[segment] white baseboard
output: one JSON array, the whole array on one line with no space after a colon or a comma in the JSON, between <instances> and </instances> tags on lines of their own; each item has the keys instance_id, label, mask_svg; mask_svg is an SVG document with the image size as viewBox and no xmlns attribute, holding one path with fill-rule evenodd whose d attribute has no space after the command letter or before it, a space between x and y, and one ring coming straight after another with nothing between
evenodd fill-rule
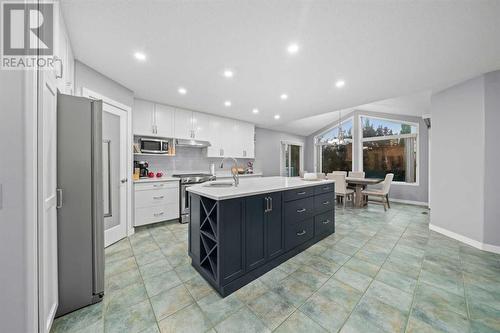
<instances>
[{"instance_id":1,"label":"white baseboard","mask_svg":"<svg viewBox=\"0 0 500 333\"><path fill-rule=\"evenodd\" d=\"M492 244L486 244L459 234L437 226L429 223L429 229L459 241L476 248L482 250L494 253L500 254L500 246L490 245Z\"/></svg>"},{"instance_id":2,"label":"white baseboard","mask_svg":"<svg viewBox=\"0 0 500 333\"><path fill-rule=\"evenodd\" d=\"M426 202L413 201L409 200L398 199L394 199L389 197L389 202L393 202L407 204L412 205L423 206L428 207L428 203Z\"/></svg>"}]
</instances>

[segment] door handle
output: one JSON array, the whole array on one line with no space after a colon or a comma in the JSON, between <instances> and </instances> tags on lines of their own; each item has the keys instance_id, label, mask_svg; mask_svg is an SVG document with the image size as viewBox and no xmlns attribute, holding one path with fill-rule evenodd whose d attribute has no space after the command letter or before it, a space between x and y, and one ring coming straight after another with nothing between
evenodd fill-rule
<instances>
[{"instance_id":1,"label":"door handle","mask_svg":"<svg viewBox=\"0 0 500 333\"><path fill-rule=\"evenodd\" d=\"M306 211L306 209L304 208L300 209L297 209L297 213L302 213Z\"/></svg>"},{"instance_id":2,"label":"door handle","mask_svg":"<svg viewBox=\"0 0 500 333\"><path fill-rule=\"evenodd\" d=\"M62 208L63 202L63 190L61 189L56 189L56 208L58 209Z\"/></svg>"},{"instance_id":3,"label":"door handle","mask_svg":"<svg viewBox=\"0 0 500 333\"><path fill-rule=\"evenodd\" d=\"M122 178L121 181L122 185L124 183L126 183L128 182L128 178Z\"/></svg>"},{"instance_id":4,"label":"door handle","mask_svg":"<svg viewBox=\"0 0 500 333\"><path fill-rule=\"evenodd\" d=\"M302 230L301 232L296 233L297 236L301 236L306 234L307 233L306 230Z\"/></svg>"},{"instance_id":5,"label":"door handle","mask_svg":"<svg viewBox=\"0 0 500 333\"><path fill-rule=\"evenodd\" d=\"M328 219L322 222L324 224L329 224L330 223L330 219L329 221Z\"/></svg>"}]
</instances>

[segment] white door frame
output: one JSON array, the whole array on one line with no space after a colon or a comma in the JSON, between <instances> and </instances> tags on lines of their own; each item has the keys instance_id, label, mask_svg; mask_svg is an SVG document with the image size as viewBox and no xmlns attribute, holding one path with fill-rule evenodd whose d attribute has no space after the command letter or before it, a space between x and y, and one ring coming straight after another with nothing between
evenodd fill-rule
<instances>
[{"instance_id":1,"label":"white door frame","mask_svg":"<svg viewBox=\"0 0 500 333\"><path fill-rule=\"evenodd\" d=\"M119 151L120 149L119 171L120 184L119 193L120 198L119 205L119 211L120 220L123 216L125 219L125 224L120 223L116 226L110 229L104 231L104 243L106 247L114 243L127 236L127 185L128 181L124 185L121 181L124 177L128 179L127 167L128 163L127 157L129 149L129 146L127 142L127 112L108 104L104 103L103 106L103 111L116 116L119 117L120 126L120 132ZM109 200L109 204L112 205L112 200ZM113 191L109 188L110 193ZM113 146L114 142L110 144ZM111 156L107 157L111 159ZM106 219L107 216L103 217Z\"/></svg>"},{"instance_id":2,"label":"white door frame","mask_svg":"<svg viewBox=\"0 0 500 333\"><path fill-rule=\"evenodd\" d=\"M295 145L300 147L300 157L299 176L301 171L302 172L304 168L304 144L303 142L284 140L283 139L280 143L280 175L283 175L284 165L285 167L285 162L283 159L283 152L284 154L283 146L286 145Z\"/></svg>"},{"instance_id":3,"label":"white door frame","mask_svg":"<svg viewBox=\"0 0 500 333\"><path fill-rule=\"evenodd\" d=\"M127 124L127 129L126 138L127 146L131 148L127 150L127 159L126 174L128 180L126 184L126 207L126 217L127 235L129 236L133 234L134 230L132 222L132 172L133 156L131 147L133 142L132 135L132 120L131 107L118 102L82 86L81 92L81 96L93 99L102 100L104 104L107 104L115 108L121 109L126 112Z\"/></svg>"}]
</instances>

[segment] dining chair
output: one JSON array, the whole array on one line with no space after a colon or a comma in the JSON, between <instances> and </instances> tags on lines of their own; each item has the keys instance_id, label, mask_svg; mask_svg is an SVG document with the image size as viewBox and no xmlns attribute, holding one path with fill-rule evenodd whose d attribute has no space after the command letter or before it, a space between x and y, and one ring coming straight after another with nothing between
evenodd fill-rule
<instances>
[{"instance_id":1,"label":"dining chair","mask_svg":"<svg viewBox=\"0 0 500 333\"><path fill-rule=\"evenodd\" d=\"M372 202L378 203L382 203L384 207L384 210L387 211L387 208L390 208L389 198L388 193L389 195L390 188L394 175L395 174L389 173L387 174L386 174L385 178L382 184L382 188L380 189L367 189L362 191L362 194L368 196L368 202L370 196L379 197L381 198L381 201L376 200L372 200Z\"/></svg>"},{"instance_id":2,"label":"dining chair","mask_svg":"<svg viewBox=\"0 0 500 333\"><path fill-rule=\"evenodd\" d=\"M355 171L349 171L349 177L356 178L365 178L365 172Z\"/></svg>"},{"instance_id":3,"label":"dining chair","mask_svg":"<svg viewBox=\"0 0 500 333\"><path fill-rule=\"evenodd\" d=\"M342 198L344 209L346 206L346 200L351 197L351 201L354 206L354 202L353 198L354 192L352 189L348 189L347 186L346 179L345 181L346 176L343 174L334 174L327 178L335 181L335 188L336 196Z\"/></svg>"},{"instance_id":4,"label":"dining chair","mask_svg":"<svg viewBox=\"0 0 500 333\"><path fill-rule=\"evenodd\" d=\"M345 175L343 176L347 177L347 171L332 171L331 173L327 173L326 177L329 179L334 179L329 177L333 177L335 175Z\"/></svg>"}]
</instances>

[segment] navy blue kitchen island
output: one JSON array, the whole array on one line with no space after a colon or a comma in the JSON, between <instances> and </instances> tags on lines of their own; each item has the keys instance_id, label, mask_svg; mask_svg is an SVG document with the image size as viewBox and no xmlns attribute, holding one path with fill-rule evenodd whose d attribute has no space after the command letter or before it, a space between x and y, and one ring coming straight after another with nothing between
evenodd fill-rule
<instances>
[{"instance_id":1,"label":"navy blue kitchen island","mask_svg":"<svg viewBox=\"0 0 500 333\"><path fill-rule=\"evenodd\" d=\"M335 232L335 194L333 181L306 181L296 178L274 177L243 180L238 187L224 188L211 187L206 183L190 187L189 192L191 221L189 227L189 254L192 260L192 266L224 297L228 295L301 252L322 239Z\"/></svg>"}]
</instances>

